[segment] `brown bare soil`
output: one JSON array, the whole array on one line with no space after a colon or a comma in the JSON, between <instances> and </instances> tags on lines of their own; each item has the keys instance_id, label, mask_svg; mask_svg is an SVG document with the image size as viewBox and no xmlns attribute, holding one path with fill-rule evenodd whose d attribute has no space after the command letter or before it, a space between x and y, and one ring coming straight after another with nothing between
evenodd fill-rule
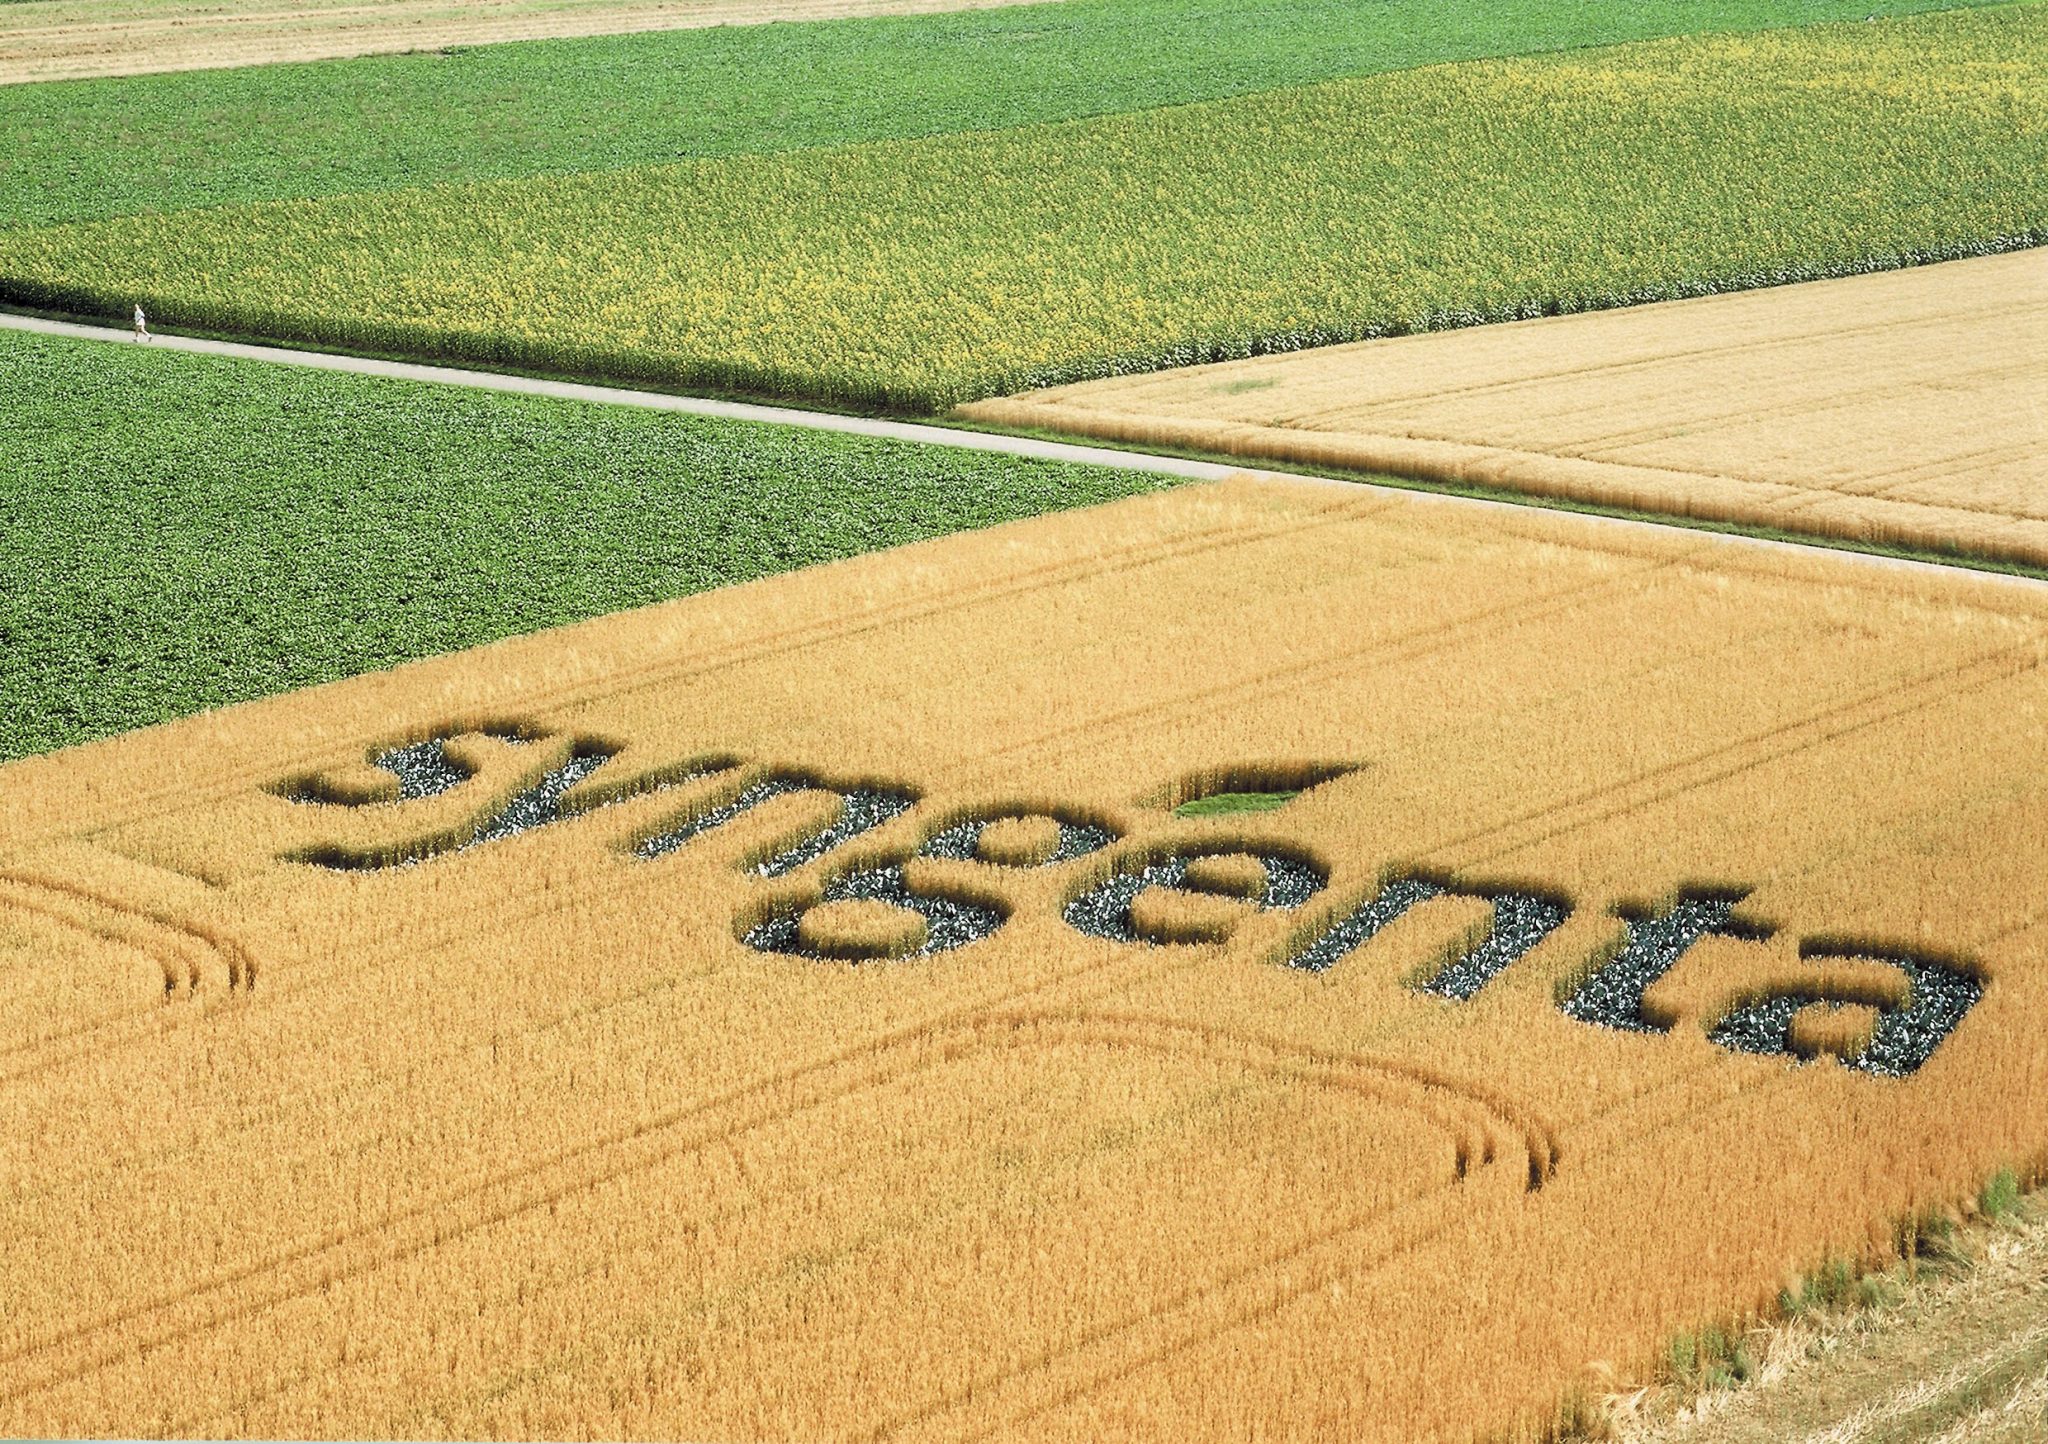
<instances>
[{"instance_id":1,"label":"brown bare soil","mask_svg":"<svg viewBox=\"0 0 2048 1444\"><path fill-rule=\"evenodd\" d=\"M2022 581L1328 483L1236 481L1177 490L870 556L186 720L0 770L0 1279L0 1435L1462 1440L1549 1429L1653 1370L1675 1331L1759 1317L1791 1279L1834 1256L1889 1257L1902 1219L1970 1198L1996 1169L2048 1163L2048 588ZM1261 856L1268 882L1216 942L1144 943L1115 904L1226 854ZM1820 1059L1716 1041L1717 1019L1806 995L1875 1009L1871 1043L1837 1029ZM1203 778L1307 785L1276 811L1181 819L1161 804ZM1032 813L1060 821L1055 858L1035 867L979 859L977 825ZM1666 947L1668 1031L1587 996ZM1910 1067L1864 1071L1910 1014L1946 997L1954 1009ZM925 917L913 957L830 962L809 941L901 952L920 931L889 908ZM1236 863L1200 866L1188 895L1250 875Z\"/></svg>"},{"instance_id":2,"label":"brown bare soil","mask_svg":"<svg viewBox=\"0 0 2048 1444\"><path fill-rule=\"evenodd\" d=\"M520 40L872 15L919 13L1014 4L1022 0L33 0L0 8L0 84L334 58Z\"/></svg>"},{"instance_id":3,"label":"brown bare soil","mask_svg":"<svg viewBox=\"0 0 2048 1444\"><path fill-rule=\"evenodd\" d=\"M2048 251L2036 250L1844 279L1336 347L1060 387L963 407L969 418L1130 441L1504 488L1607 505L2048 566Z\"/></svg>"}]
</instances>

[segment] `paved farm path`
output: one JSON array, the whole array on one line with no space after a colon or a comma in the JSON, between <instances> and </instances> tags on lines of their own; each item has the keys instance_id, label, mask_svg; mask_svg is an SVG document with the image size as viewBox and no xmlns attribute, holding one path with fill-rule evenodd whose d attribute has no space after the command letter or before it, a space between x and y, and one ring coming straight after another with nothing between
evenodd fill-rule
<instances>
[{"instance_id":1,"label":"paved farm path","mask_svg":"<svg viewBox=\"0 0 2048 1444\"><path fill-rule=\"evenodd\" d=\"M969 418L1128 442L1495 486L1607 505L2048 565L2048 247L1839 279L1337 346L1063 386L963 406Z\"/></svg>"},{"instance_id":2,"label":"paved farm path","mask_svg":"<svg viewBox=\"0 0 2048 1444\"><path fill-rule=\"evenodd\" d=\"M776 424L1208 480L1244 473L1248 468L1129 451L787 407L738 402L347 355L164 334L145 344L158 348L529 395L648 408L704 416ZM123 344L137 344L126 330L0 312L0 328Z\"/></svg>"},{"instance_id":3,"label":"paved farm path","mask_svg":"<svg viewBox=\"0 0 2048 1444\"><path fill-rule=\"evenodd\" d=\"M520 40L996 7L1024 0L17 0L0 11L0 84L338 58Z\"/></svg>"},{"instance_id":4,"label":"paved farm path","mask_svg":"<svg viewBox=\"0 0 2048 1444\"><path fill-rule=\"evenodd\" d=\"M148 344L156 348L518 394L655 409L686 414L804 428L1209 481L1238 475L1300 481L1301 475L1147 452L901 421L554 380L511 374L158 333L149 343L136 343L126 330L0 311L0 328L125 345ZM1947 570L1944 564L1845 550L1841 556L1878 567ZM1451 507L1512 507L1524 504L1425 491L1408 492ZM1805 550L1800 541L1733 535L1721 538L1730 544L1779 549ZM1672 524L1652 519L1590 515L1589 522L1617 527L1663 529ZM1371 483L1347 480L1338 484L1367 486Z\"/></svg>"}]
</instances>

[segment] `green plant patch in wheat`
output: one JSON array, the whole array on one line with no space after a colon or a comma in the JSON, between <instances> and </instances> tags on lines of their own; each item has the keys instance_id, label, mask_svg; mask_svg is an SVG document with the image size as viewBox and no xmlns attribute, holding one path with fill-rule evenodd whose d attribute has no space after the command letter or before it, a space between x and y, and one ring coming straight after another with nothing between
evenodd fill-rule
<instances>
[{"instance_id":1,"label":"green plant patch in wheat","mask_svg":"<svg viewBox=\"0 0 2048 1444\"><path fill-rule=\"evenodd\" d=\"M0 761L201 710L848 555L1165 486L1164 477L832 434L0 332L0 725Z\"/></svg>"},{"instance_id":2,"label":"green plant patch in wheat","mask_svg":"<svg viewBox=\"0 0 2048 1444\"><path fill-rule=\"evenodd\" d=\"M1550 56L1437 67L1098 120L772 156L249 206L0 234L0 295L17 302L121 316L138 299L165 323L553 370L915 410L1066 379L1424 328L1762 284L2028 243L2048 222L2048 7L2032 5L1740 36L1690 37Z\"/></svg>"},{"instance_id":3,"label":"green plant patch in wheat","mask_svg":"<svg viewBox=\"0 0 2048 1444\"><path fill-rule=\"evenodd\" d=\"M1374 0L1277 0L1252 6L1223 0L1063 0L1057 4L939 14L527 42L398 56L0 87L0 129L10 152L0 195L0 227L237 202L629 166L1002 127L1141 109L1418 65L1700 31L1749 29L1949 8L1985 0L1644 0L1622 6L1559 0Z\"/></svg>"},{"instance_id":4,"label":"green plant patch in wheat","mask_svg":"<svg viewBox=\"0 0 2048 1444\"><path fill-rule=\"evenodd\" d=\"M1230 792L1213 794L1184 802L1173 809L1177 816L1190 817L1222 816L1278 810L1299 795L1298 790L1272 792Z\"/></svg>"}]
</instances>

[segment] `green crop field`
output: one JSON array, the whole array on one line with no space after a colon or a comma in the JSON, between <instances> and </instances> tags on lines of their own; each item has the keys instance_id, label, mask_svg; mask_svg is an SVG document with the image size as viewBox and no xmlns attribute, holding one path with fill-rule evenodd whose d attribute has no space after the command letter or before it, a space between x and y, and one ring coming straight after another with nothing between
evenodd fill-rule
<instances>
[{"instance_id":1,"label":"green crop field","mask_svg":"<svg viewBox=\"0 0 2048 1444\"><path fill-rule=\"evenodd\" d=\"M116 316L137 299L171 324L552 370L914 410L1057 380L1417 329L1761 284L2032 243L2048 225L2048 7L2028 5L1750 35L1660 40L1561 55L1464 63L1059 125L606 172L248 205L0 233L0 294L16 302Z\"/></svg>"},{"instance_id":2,"label":"green crop field","mask_svg":"<svg viewBox=\"0 0 2048 1444\"><path fill-rule=\"evenodd\" d=\"M4 761L192 712L856 553L1164 486L1157 476L633 409L530 398L0 332L0 755Z\"/></svg>"},{"instance_id":3,"label":"green crop field","mask_svg":"<svg viewBox=\"0 0 2048 1444\"><path fill-rule=\"evenodd\" d=\"M1950 8L1986 0L1645 0L1619 5L1501 0L1446 6L1430 0L1295 0L1246 6L1225 0L1062 0L1061 4L897 18L734 27L467 48L451 52L0 88L0 130L11 152L0 182L0 227L215 204L598 169L986 129L1128 111L1427 64L1699 31L1734 30Z\"/></svg>"}]
</instances>

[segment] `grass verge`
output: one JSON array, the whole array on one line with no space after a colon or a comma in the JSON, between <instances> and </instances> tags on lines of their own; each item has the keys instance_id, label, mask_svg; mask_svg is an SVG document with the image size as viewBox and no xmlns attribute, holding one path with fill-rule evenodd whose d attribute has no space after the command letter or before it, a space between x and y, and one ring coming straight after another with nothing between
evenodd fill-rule
<instances>
[{"instance_id":1,"label":"grass verge","mask_svg":"<svg viewBox=\"0 0 2048 1444\"><path fill-rule=\"evenodd\" d=\"M2041 1338L2030 1290L2036 1291L2045 1195L2029 1192L2020 1173L2007 1168L1994 1175L1962 1214L1936 1213L1903 1222L1896 1234L1896 1262L1878 1269L1852 1257L1835 1257L1783 1289L1773 1317L1675 1334L1650 1386L1609 1395L1563 1435L1568 1440L1616 1440L1624 1444L1755 1444L1783 1437L1851 1437L1872 1444L1955 1437L1963 1419L1989 1408L2048 1366L2048 1338ZM1963 1319L1979 1337L1963 1338Z\"/></svg>"},{"instance_id":2,"label":"grass verge","mask_svg":"<svg viewBox=\"0 0 2048 1444\"><path fill-rule=\"evenodd\" d=\"M761 425L535 398L0 332L0 760L48 750L201 710L840 557L1169 485L1165 477Z\"/></svg>"}]
</instances>

